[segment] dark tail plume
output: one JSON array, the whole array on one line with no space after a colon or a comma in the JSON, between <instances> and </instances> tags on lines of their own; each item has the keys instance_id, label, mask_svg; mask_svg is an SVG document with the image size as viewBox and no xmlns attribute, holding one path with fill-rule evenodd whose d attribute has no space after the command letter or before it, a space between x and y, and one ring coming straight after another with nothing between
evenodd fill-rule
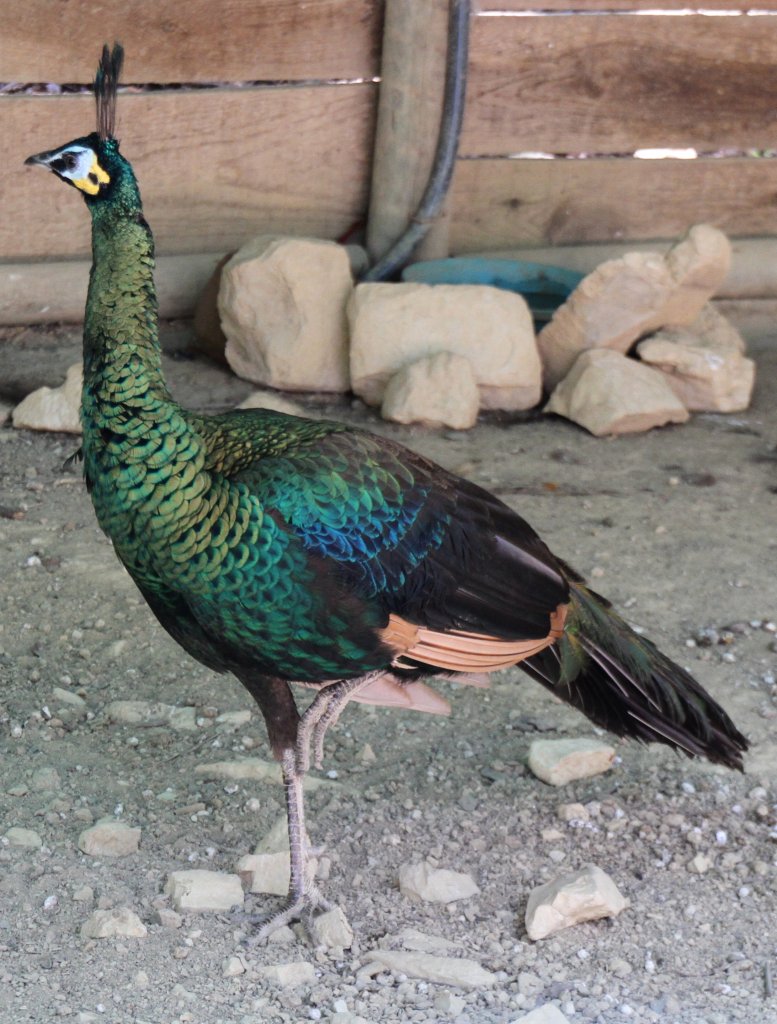
<instances>
[{"instance_id":1,"label":"dark tail plume","mask_svg":"<svg viewBox=\"0 0 777 1024\"><path fill-rule=\"evenodd\" d=\"M521 667L559 697L577 708L598 725L616 734L647 742L662 742L680 750L688 756L702 756L713 762L742 770L742 754L749 745L727 714L697 682L691 675L664 655L648 640L636 634L612 609L608 602L579 583L570 583L571 603L564 635L558 643L521 663Z\"/></svg>"}]
</instances>

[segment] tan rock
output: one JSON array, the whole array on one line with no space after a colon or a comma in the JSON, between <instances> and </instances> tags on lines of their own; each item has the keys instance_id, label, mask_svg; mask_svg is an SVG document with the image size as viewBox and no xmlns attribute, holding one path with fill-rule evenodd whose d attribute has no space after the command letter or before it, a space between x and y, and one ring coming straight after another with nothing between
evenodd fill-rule
<instances>
[{"instance_id":1,"label":"tan rock","mask_svg":"<svg viewBox=\"0 0 777 1024\"><path fill-rule=\"evenodd\" d=\"M303 985L313 985L316 981L316 972L313 964L305 961L297 961L292 963L269 965L257 968L257 974L269 982L282 988L292 988Z\"/></svg>"},{"instance_id":2,"label":"tan rock","mask_svg":"<svg viewBox=\"0 0 777 1024\"><path fill-rule=\"evenodd\" d=\"M635 252L603 263L584 279L540 333L537 340L542 360L545 386L552 389L568 373L580 352L593 348L608 348L625 353L637 339L666 325L686 325L692 322L721 285L730 267L730 244L723 233L708 225L698 225L665 255L649 252Z\"/></svg>"},{"instance_id":3,"label":"tan rock","mask_svg":"<svg viewBox=\"0 0 777 1024\"><path fill-rule=\"evenodd\" d=\"M520 1017L511 1022L511 1024L570 1024L569 1020L552 1002L536 1008L527 1014Z\"/></svg>"},{"instance_id":4,"label":"tan rock","mask_svg":"<svg viewBox=\"0 0 777 1024\"><path fill-rule=\"evenodd\" d=\"M286 851L281 851L244 855L238 862L236 869L239 876L250 892L285 896L289 890L290 870L290 856L287 845ZM316 871L316 861L309 865L311 872Z\"/></svg>"},{"instance_id":5,"label":"tan rock","mask_svg":"<svg viewBox=\"0 0 777 1024\"><path fill-rule=\"evenodd\" d=\"M480 393L469 359L448 352L441 352L403 366L389 381L384 392L381 413L384 419L405 424L419 422L431 426L445 426L455 429L468 429L476 424L480 400Z\"/></svg>"},{"instance_id":6,"label":"tan rock","mask_svg":"<svg viewBox=\"0 0 777 1024\"><path fill-rule=\"evenodd\" d=\"M691 411L708 411L731 412L746 409L750 403L755 376L755 363L744 355L745 343L738 331L709 303L692 324L685 328L665 328L639 344L636 350L643 361L661 372L681 402Z\"/></svg>"},{"instance_id":7,"label":"tan rock","mask_svg":"<svg viewBox=\"0 0 777 1024\"><path fill-rule=\"evenodd\" d=\"M176 910L186 912L227 911L233 907L242 905L244 897L240 879L237 875L199 869L175 871L169 874L164 892L169 895Z\"/></svg>"},{"instance_id":8,"label":"tan rock","mask_svg":"<svg viewBox=\"0 0 777 1024\"><path fill-rule=\"evenodd\" d=\"M142 830L138 827L131 827L124 822L111 819L103 819L80 833L78 840L78 847L81 852L94 857L123 857L138 851Z\"/></svg>"},{"instance_id":9,"label":"tan rock","mask_svg":"<svg viewBox=\"0 0 777 1024\"><path fill-rule=\"evenodd\" d=\"M223 267L218 303L222 328L227 338L225 353L230 366L242 378L284 390L347 391L349 386L345 305L353 288L348 255L344 248L334 243L320 240L262 235L245 244Z\"/></svg>"},{"instance_id":10,"label":"tan rock","mask_svg":"<svg viewBox=\"0 0 777 1024\"><path fill-rule=\"evenodd\" d=\"M584 427L596 436L642 431L669 423L683 423L689 418L689 414L663 376L656 370L607 348L586 351L579 355L568 375L557 385L544 409L563 416Z\"/></svg>"},{"instance_id":11,"label":"tan rock","mask_svg":"<svg viewBox=\"0 0 777 1024\"><path fill-rule=\"evenodd\" d=\"M318 915L311 920L310 925L311 938L316 946L323 946L329 949L346 949L352 947L354 936L353 931L344 913L340 907L335 906L330 910Z\"/></svg>"},{"instance_id":12,"label":"tan rock","mask_svg":"<svg viewBox=\"0 0 777 1024\"><path fill-rule=\"evenodd\" d=\"M490 987L496 983L496 976L471 959L451 957L442 957L420 952L391 951L380 949L372 949L366 955L368 961L358 974L368 975L378 973L382 970L397 971L412 977L439 984L468 989L476 989Z\"/></svg>"},{"instance_id":13,"label":"tan rock","mask_svg":"<svg viewBox=\"0 0 777 1024\"><path fill-rule=\"evenodd\" d=\"M94 911L81 927L80 935L85 938L146 937L147 929L135 912L126 907Z\"/></svg>"},{"instance_id":14,"label":"tan rock","mask_svg":"<svg viewBox=\"0 0 777 1024\"><path fill-rule=\"evenodd\" d=\"M32 849L38 849L42 847L43 843L41 836L35 831L31 829L19 826L11 826L5 833L3 838L9 846Z\"/></svg>"},{"instance_id":15,"label":"tan rock","mask_svg":"<svg viewBox=\"0 0 777 1024\"><path fill-rule=\"evenodd\" d=\"M57 431L78 434L82 432L79 416L82 382L82 364L78 363L69 367L63 384L56 388L42 387L28 395L12 411L12 423L15 428L47 431Z\"/></svg>"},{"instance_id":16,"label":"tan rock","mask_svg":"<svg viewBox=\"0 0 777 1024\"><path fill-rule=\"evenodd\" d=\"M525 918L527 933L532 940L542 939L555 932L585 921L595 920L604 917L616 916L629 905L609 876L594 864L588 864L578 871L565 874L533 890L529 897Z\"/></svg>"},{"instance_id":17,"label":"tan rock","mask_svg":"<svg viewBox=\"0 0 777 1024\"><path fill-rule=\"evenodd\" d=\"M351 376L353 390L369 404L380 405L390 377L407 364L444 351L469 359L480 391L481 407L495 409L525 409L536 405L540 397L540 366L530 312L524 300L514 293L483 285L370 284L357 285L348 304L348 315L351 331Z\"/></svg>"},{"instance_id":18,"label":"tan rock","mask_svg":"<svg viewBox=\"0 0 777 1024\"><path fill-rule=\"evenodd\" d=\"M551 785L560 786L574 780L593 776L603 773L612 767L615 751L612 746L597 739L588 737L577 737L566 739L557 739L535 740L531 743L528 754L528 766L536 777Z\"/></svg>"},{"instance_id":19,"label":"tan rock","mask_svg":"<svg viewBox=\"0 0 777 1024\"><path fill-rule=\"evenodd\" d=\"M401 865L399 871L399 889L403 896L428 902L438 902L447 903L469 898L480 891L471 875L444 869L434 868L425 862L408 863Z\"/></svg>"}]
</instances>

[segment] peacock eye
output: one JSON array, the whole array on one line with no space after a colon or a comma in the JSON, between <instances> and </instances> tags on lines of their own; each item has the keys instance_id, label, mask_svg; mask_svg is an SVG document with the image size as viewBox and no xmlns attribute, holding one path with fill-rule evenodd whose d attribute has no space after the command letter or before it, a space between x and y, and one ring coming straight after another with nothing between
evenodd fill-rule
<instances>
[{"instance_id":1,"label":"peacock eye","mask_svg":"<svg viewBox=\"0 0 777 1024\"><path fill-rule=\"evenodd\" d=\"M71 171L77 166L77 160L75 154L69 152L63 154L59 157L51 161L50 167L59 172Z\"/></svg>"}]
</instances>

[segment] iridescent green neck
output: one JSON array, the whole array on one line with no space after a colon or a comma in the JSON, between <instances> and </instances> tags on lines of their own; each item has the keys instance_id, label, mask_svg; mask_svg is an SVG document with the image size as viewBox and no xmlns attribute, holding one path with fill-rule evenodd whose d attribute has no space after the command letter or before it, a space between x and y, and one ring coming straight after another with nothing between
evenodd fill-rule
<instances>
[{"instance_id":1,"label":"iridescent green neck","mask_svg":"<svg viewBox=\"0 0 777 1024\"><path fill-rule=\"evenodd\" d=\"M83 344L85 381L121 381L132 363L136 385L145 385L159 396L169 396L161 374L161 353L158 337L157 304L154 282L154 244L150 229L144 219L139 191L130 166L117 153L117 161L113 169L117 175L108 196L88 203L92 217L92 240L93 260L86 307Z\"/></svg>"}]
</instances>

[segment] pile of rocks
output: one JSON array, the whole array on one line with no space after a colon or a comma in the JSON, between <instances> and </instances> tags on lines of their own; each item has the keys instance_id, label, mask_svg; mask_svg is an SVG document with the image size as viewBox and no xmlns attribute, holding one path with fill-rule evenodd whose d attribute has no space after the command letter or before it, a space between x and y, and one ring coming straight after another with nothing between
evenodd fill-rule
<instances>
[{"instance_id":1,"label":"pile of rocks","mask_svg":"<svg viewBox=\"0 0 777 1024\"><path fill-rule=\"evenodd\" d=\"M731 253L727 236L709 225L698 225L667 253L633 253L604 263L584 279L536 337L529 307L520 295L488 285L352 283L365 255L358 249L320 240L262 235L250 241L217 269L221 283L211 282L194 326L209 335L208 350L221 345L228 363L240 377L279 391L353 392L391 421L467 429L475 424L480 409L517 411L534 408L548 392L546 411L562 415L598 435L624 433L687 420L690 411L732 412L748 407L754 381L754 363L745 356L742 337L709 302L729 272ZM80 432L78 415L81 369L74 365L61 389L40 388L13 410L14 426ZM244 402L302 415L302 410L269 391ZM201 308L217 294L218 316L204 316Z\"/></svg>"},{"instance_id":2,"label":"pile of rocks","mask_svg":"<svg viewBox=\"0 0 777 1024\"><path fill-rule=\"evenodd\" d=\"M539 404L544 386L551 396L545 410L561 414L598 435L638 430L687 419L691 410L731 412L748 406L755 370L740 335L709 303L730 270L730 244L723 233L709 225L698 225L666 254L635 252L603 264L587 277L535 338L530 311L521 296L486 285L352 284L348 254L343 247L324 241L260 236L238 252L222 267L218 303L228 362L241 377L281 390L352 391L388 419L403 423L422 422L462 429L474 425L479 409L525 410Z\"/></svg>"}]
</instances>

